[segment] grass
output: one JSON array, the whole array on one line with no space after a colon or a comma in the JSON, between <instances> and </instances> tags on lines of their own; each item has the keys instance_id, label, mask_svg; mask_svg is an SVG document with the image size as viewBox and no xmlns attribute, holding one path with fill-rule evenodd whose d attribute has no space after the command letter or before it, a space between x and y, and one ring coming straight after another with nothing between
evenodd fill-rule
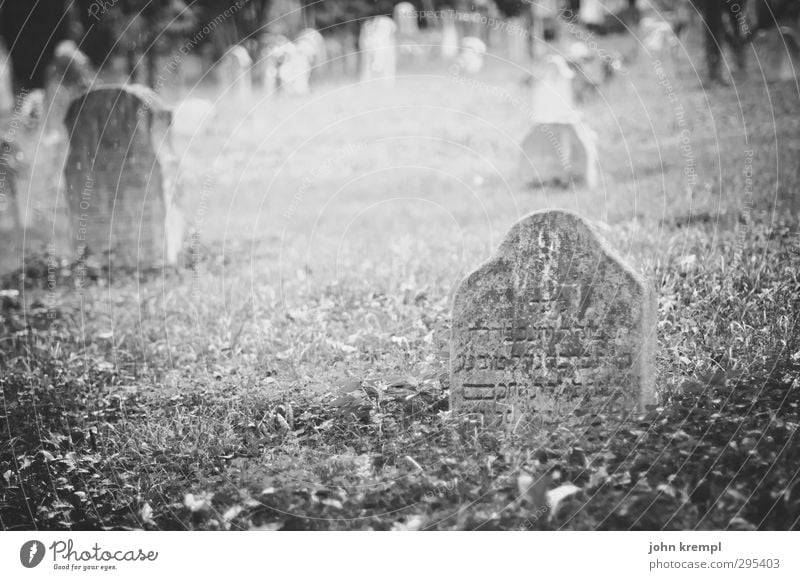
<instances>
[{"instance_id":1,"label":"grass","mask_svg":"<svg viewBox=\"0 0 800 580\"><path fill-rule=\"evenodd\" d=\"M327 84L308 98L254 100L243 107L217 102L217 116L190 134L175 134L184 182L182 205L192 232L181 267L155 275L93 273L92 282L80 290L69 264L59 264L53 290L48 288L48 263L34 253L23 271L5 277L0 320L2 407L0 446L0 528L15 529L796 529L800 526L800 464L796 434L800 413L798 178L798 93L794 83L764 85L756 76L732 89L702 90L685 62L660 77L645 55L638 64L585 105L585 117L598 134L603 176L600 189L527 189L519 174L520 144L528 128L526 71L505 62L492 62L478 79L461 80L439 64L407 69L393 88ZM448 344L450 299L461 277L490 255L512 223L532 209L565 206L596 222L619 251L653 281L659 296L658 405L630 424L614 425L597 416L574 417L543 432L504 436L485 432L448 410ZM581 490L554 506L547 493L571 483Z\"/></svg>"}]
</instances>

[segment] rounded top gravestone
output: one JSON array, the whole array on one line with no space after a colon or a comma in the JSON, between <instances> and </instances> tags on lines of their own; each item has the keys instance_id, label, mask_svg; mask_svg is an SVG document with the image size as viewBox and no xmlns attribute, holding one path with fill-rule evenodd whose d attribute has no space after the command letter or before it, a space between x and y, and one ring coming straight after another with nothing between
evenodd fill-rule
<instances>
[{"instance_id":1,"label":"rounded top gravestone","mask_svg":"<svg viewBox=\"0 0 800 580\"><path fill-rule=\"evenodd\" d=\"M454 411L478 414L486 424L511 429L540 426L559 422L578 411L611 415L628 414L654 401L652 364L656 302L645 281L609 249L583 218L562 210L534 212L514 225L495 255L462 282L454 298L452 318L451 364L451 407Z\"/></svg>"},{"instance_id":2,"label":"rounded top gravestone","mask_svg":"<svg viewBox=\"0 0 800 580\"><path fill-rule=\"evenodd\" d=\"M74 100L68 108L65 120L69 135L69 151L64 170L73 248L79 258L87 253L107 257L109 265L142 268L156 267L163 263L175 263L180 245L180 227L174 202L178 187L177 163L171 147L170 130L173 112L158 97L155 92L141 85L110 85L92 89Z\"/></svg>"}]
</instances>

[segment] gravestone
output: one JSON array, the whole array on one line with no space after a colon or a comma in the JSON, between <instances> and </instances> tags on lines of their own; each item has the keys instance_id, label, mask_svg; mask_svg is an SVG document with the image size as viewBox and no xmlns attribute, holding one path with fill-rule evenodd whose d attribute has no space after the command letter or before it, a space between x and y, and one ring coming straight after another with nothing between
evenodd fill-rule
<instances>
[{"instance_id":1,"label":"gravestone","mask_svg":"<svg viewBox=\"0 0 800 580\"><path fill-rule=\"evenodd\" d=\"M594 135L580 119L575 103L573 84L575 73L561 55L549 55L545 61L544 66L533 86L531 117L535 124L522 142L523 156L521 166L524 181L529 184L544 185L555 182L565 185L577 180L585 182L588 187L597 186L597 152Z\"/></svg>"},{"instance_id":2,"label":"gravestone","mask_svg":"<svg viewBox=\"0 0 800 580\"><path fill-rule=\"evenodd\" d=\"M560 44L560 37L559 30L561 29L563 21L561 17L563 13L559 0L540 0L531 4L532 24L532 39L531 47L535 61L548 50L548 42L551 46Z\"/></svg>"},{"instance_id":3,"label":"gravestone","mask_svg":"<svg viewBox=\"0 0 800 580\"><path fill-rule=\"evenodd\" d=\"M110 266L146 269L176 263L181 242L183 221L175 202L177 183L177 163L171 149L170 128L172 117L171 112L150 89L140 85L105 86L89 91L71 103L65 120L70 136L69 151L64 172L67 186L66 194L70 217L71 243L76 258L81 258L87 249L89 254Z\"/></svg>"},{"instance_id":4,"label":"gravestone","mask_svg":"<svg viewBox=\"0 0 800 580\"><path fill-rule=\"evenodd\" d=\"M47 81L45 101L45 139L58 139L65 137L63 123L66 112L71 102L89 88L96 78L96 74L87 55L80 50L74 41L66 40L59 43L55 48L53 57L46 74Z\"/></svg>"},{"instance_id":5,"label":"gravestone","mask_svg":"<svg viewBox=\"0 0 800 580\"><path fill-rule=\"evenodd\" d=\"M495 255L462 282L454 298L452 320L451 365L451 410L481 416L485 424L513 429L557 423L578 411L615 415L641 409L655 400L652 367L655 323L655 300L646 283L608 248L581 217L565 211L541 211L530 214L513 226Z\"/></svg>"},{"instance_id":6,"label":"gravestone","mask_svg":"<svg viewBox=\"0 0 800 580\"><path fill-rule=\"evenodd\" d=\"M306 54L302 53L294 43L290 42L283 46L284 52L283 56L278 68L278 74L279 88L281 92L290 95L307 95L310 91L310 79L312 68L311 64Z\"/></svg>"},{"instance_id":7,"label":"gravestone","mask_svg":"<svg viewBox=\"0 0 800 580\"><path fill-rule=\"evenodd\" d=\"M441 54L444 59L448 60L456 58L459 53L459 38L455 11L449 10L442 13L441 46Z\"/></svg>"},{"instance_id":8,"label":"gravestone","mask_svg":"<svg viewBox=\"0 0 800 580\"><path fill-rule=\"evenodd\" d=\"M277 91L279 82L279 71L281 64L287 55L287 50L290 43L289 39L281 34L269 33L264 33L259 39L259 53L258 62L253 68L254 73L253 77L261 87L264 94L271 95Z\"/></svg>"},{"instance_id":9,"label":"gravestone","mask_svg":"<svg viewBox=\"0 0 800 580\"><path fill-rule=\"evenodd\" d=\"M529 43L528 29L525 17L519 16L507 19L507 25L502 31L505 37L508 58L512 61L519 63L528 61Z\"/></svg>"},{"instance_id":10,"label":"gravestone","mask_svg":"<svg viewBox=\"0 0 800 580\"><path fill-rule=\"evenodd\" d=\"M232 98L238 100L246 100L251 96L252 88L251 71L252 65L252 61L246 49L240 45L234 45L228 49L221 59L218 66L219 76L219 80L226 90L228 95Z\"/></svg>"},{"instance_id":11,"label":"gravestone","mask_svg":"<svg viewBox=\"0 0 800 580\"><path fill-rule=\"evenodd\" d=\"M591 26L600 26L604 23L605 19L606 10L600 0L583 0L580 4L579 18L583 24Z\"/></svg>"},{"instance_id":12,"label":"gravestone","mask_svg":"<svg viewBox=\"0 0 800 580\"><path fill-rule=\"evenodd\" d=\"M581 122L536 122L522 142L522 158L520 163L522 178L525 184L536 186L543 186L551 184L566 186L576 182L584 183L589 188L597 187L598 180L598 156L594 134Z\"/></svg>"},{"instance_id":13,"label":"gravestone","mask_svg":"<svg viewBox=\"0 0 800 580\"><path fill-rule=\"evenodd\" d=\"M415 62L424 56L424 49L421 43L423 40L423 36L420 32L418 18L418 13L414 5L409 2L401 2L395 5L393 12L393 20L397 26L398 48L399 57L404 61L411 62Z\"/></svg>"},{"instance_id":14,"label":"gravestone","mask_svg":"<svg viewBox=\"0 0 800 580\"><path fill-rule=\"evenodd\" d=\"M396 26L392 19L384 16L379 16L370 19L364 23L360 31L359 46L361 61L361 82L375 79L381 79L388 83L393 83L395 79L397 55Z\"/></svg>"},{"instance_id":15,"label":"gravestone","mask_svg":"<svg viewBox=\"0 0 800 580\"><path fill-rule=\"evenodd\" d=\"M469 74L476 74L483 68L486 52L486 45L482 40L476 37L464 37L461 42L461 52L457 62L460 69Z\"/></svg>"},{"instance_id":16,"label":"gravestone","mask_svg":"<svg viewBox=\"0 0 800 580\"><path fill-rule=\"evenodd\" d=\"M327 60L326 43L322 34L318 31L312 28L306 28L301 31L294 40L294 44L297 48L298 52L304 56L312 68L319 70L326 65Z\"/></svg>"},{"instance_id":17,"label":"gravestone","mask_svg":"<svg viewBox=\"0 0 800 580\"><path fill-rule=\"evenodd\" d=\"M87 56L69 39L56 44L52 60L45 70L46 87L42 93L41 112L41 122L27 135L19 139L31 164L29 170L20 183L20 189L24 194L26 207L40 208L32 212L28 211L28 225L34 228L54 228L53 219L59 221L57 229L63 231L65 224L63 220L66 213L64 192L63 167L68 148L68 136L64 123L65 116L72 101L84 93L96 79L95 72Z\"/></svg>"},{"instance_id":18,"label":"gravestone","mask_svg":"<svg viewBox=\"0 0 800 580\"><path fill-rule=\"evenodd\" d=\"M401 2L395 5L393 12L393 19L397 27L399 37L415 37L419 32L417 16L417 12L413 4L409 2Z\"/></svg>"}]
</instances>

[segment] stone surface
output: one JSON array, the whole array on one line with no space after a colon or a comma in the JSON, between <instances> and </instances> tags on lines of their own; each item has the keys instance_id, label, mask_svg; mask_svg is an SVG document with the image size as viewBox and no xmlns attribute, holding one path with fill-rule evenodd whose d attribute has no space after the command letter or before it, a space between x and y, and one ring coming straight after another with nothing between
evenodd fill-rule
<instances>
[{"instance_id":1,"label":"stone surface","mask_svg":"<svg viewBox=\"0 0 800 580\"><path fill-rule=\"evenodd\" d=\"M613 254L582 218L565 211L542 211L528 215L512 227L496 254L461 283L453 303L451 354L451 410L482 415L485 424L513 429L551 424L572 415L576 411L622 413L642 407L654 401L652 362L655 327L655 301L647 285L636 273Z\"/></svg>"},{"instance_id":2,"label":"stone surface","mask_svg":"<svg viewBox=\"0 0 800 580\"><path fill-rule=\"evenodd\" d=\"M359 39L359 48L361 60L361 81L380 79L388 83L393 83L395 79L397 56L396 25L391 18L381 16L368 19L361 28Z\"/></svg>"},{"instance_id":3,"label":"stone surface","mask_svg":"<svg viewBox=\"0 0 800 580\"><path fill-rule=\"evenodd\" d=\"M139 85L101 87L90 91L71 103L65 120L70 136L69 151L65 168L66 194L70 218L70 237L74 258L79 258L87 247L91 255L112 267L149 268L176 262L182 235L182 219L175 203L177 183L177 163L171 148L170 136L171 112L151 90Z\"/></svg>"}]
</instances>

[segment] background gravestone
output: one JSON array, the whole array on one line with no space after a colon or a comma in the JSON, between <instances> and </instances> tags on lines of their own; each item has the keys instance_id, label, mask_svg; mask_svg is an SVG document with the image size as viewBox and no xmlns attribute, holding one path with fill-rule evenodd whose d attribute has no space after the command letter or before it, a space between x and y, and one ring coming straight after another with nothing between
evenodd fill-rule
<instances>
[{"instance_id":1,"label":"background gravestone","mask_svg":"<svg viewBox=\"0 0 800 580\"><path fill-rule=\"evenodd\" d=\"M379 78L388 83L393 83L396 75L397 48L396 33L396 25L392 19L384 16L380 16L372 18L365 22L360 31L359 46L361 61L361 82L367 81Z\"/></svg>"},{"instance_id":2,"label":"background gravestone","mask_svg":"<svg viewBox=\"0 0 800 580\"><path fill-rule=\"evenodd\" d=\"M408 2L401 2L396 4L393 10L393 19L397 26L398 35L401 37L415 37L419 32L417 13L416 9L412 3Z\"/></svg>"},{"instance_id":3,"label":"background gravestone","mask_svg":"<svg viewBox=\"0 0 800 580\"><path fill-rule=\"evenodd\" d=\"M220 60L218 67L219 80L225 89L229 97L236 100L245 100L251 97L252 91L251 70L253 63L246 49L240 45L234 45L227 50Z\"/></svg>"},{"instance_id":4,"label":"background gravestone","mask_svg":"<svg viewBox=\"0 0 800 580\"><path fill-rule=\"evenodd\" d=\"M89 91L71 104L65 121L70 135L70 145L65 171L72 244L79 257L88 245L91 254L105 258L109 253L111 266L147 268L176 263L182 235L182 220L174 203L177 181L177 165L171 150L169 135L171 112L147 87L134 85L104 87Z\"/></svg>"},{"instance_id":5,"label":"background gravestone","mask_svg":"<svg viewBox=\"0 0 800 580\"><path fill-rule=\"evenodd\" d=\"M487 49L485 43L480 39L476 37L464 37L461 42L461 53L457 62L460 70L468 74L477 74L483 67Z\"/></svg>"},{"instance_id":6,"label":"background gravestone","mask_svg":"<svg viewBox=\"0 0 800 580\"><path fill-rule=\"evenodd\" d=\"M449 10L442 14L441 19L441 56L446 60L454 59L458 56L459 50L459 38L458 29L456 23L456 12Z\"/></svg>"},{"instance_id":7,"label":"background gravestone","mask_svg":"<svg viewBox=\"0 0 800 580\"><path fill-rule=\"evenodd\" d=\"M524 184L542 186L555 183L565 186L575 181L581 181L591 188L597 186L598 176L598 158L594 134L581 123L559 122L535 123L524 139L522 145L521 173Z\"/></svg>"},{"instance_id":8,"label":"background gravestone","mask_svg":"<svg viewBox=\"0 0 800 580\"><path fill-rule=\"evenodd\" d=\"M652 366L655 316L655 302L644 281L613 254L582 218L565 211L541 211L529 215L513 226L496 254L462 282L454 298L451 351L451 408L456 411L481 414L488 425L535 426L565 419L578 408L588 412L626 412L654 401Z\"/></svg>"},{"instance_id":9,"label":"background gravestone","mask_svg":"<svg viewBox=\"0 0 800 580\"><path fill-rule=\"evenodd\" d=\"M594 134L582 123L574 102L573 85L575 74L565 59L559 55L550 55L546 59L534 85L532 96L532 118L535 124L522 142L523 157L521 164L522 178L526 184L545 185L554 182L566 185L575 180L584 181L588 187L596 187L598 164Z\"/></svg>"}]
</instances>

